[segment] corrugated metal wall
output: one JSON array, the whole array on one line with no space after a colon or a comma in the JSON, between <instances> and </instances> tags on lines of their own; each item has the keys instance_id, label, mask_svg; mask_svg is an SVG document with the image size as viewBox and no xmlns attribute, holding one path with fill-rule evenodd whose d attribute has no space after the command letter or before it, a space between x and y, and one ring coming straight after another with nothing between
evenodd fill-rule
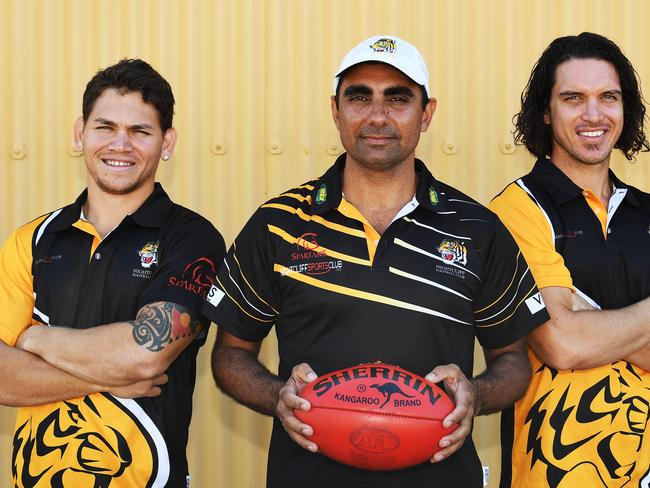
<instances>
[{"instance_id":1,"label":"corrugated metal wall","mask_svg":"<svg viewBox=\"0 0 650 488\"><path fill-rule=\"evenodd\" d=\"M438 112L418 151L437 177L486 202L508 182L530 169L531 157L512 146L511 121L534 60L553 37L590 30L606 34L621 45L648 86L650 82L649 37L650 4L644 0L524 0L0 0L0 240L4 240L13 228L42 213L73 200L85 185L84 165L71 148L73 120L79 115L82 89L95 71L125 57L142 57L154 65L172 84L177 100L175 124L181 136L173 159L162 165L158 176L177 202L192 207L213 221L229 244L250 214L262 200L322 172L342 149L328 109L332 73L347 50L368 35L390 32L417 44L430 66L432 95L438 98ZM189 453L194 487L263 487L269 421L224 398L212 385L206 346L201 356ZM482 459L491 469L490 487L498 486L498 417L480 418L474 431ZM14 411L0 408L0 486L7 486ZM648 190L650 183L647 154L631 165L616 155L614 166L620 177ZM272 339L263 348L263 359L272 368L276 367L275 346Z\"/></svg>"}]
</instances>

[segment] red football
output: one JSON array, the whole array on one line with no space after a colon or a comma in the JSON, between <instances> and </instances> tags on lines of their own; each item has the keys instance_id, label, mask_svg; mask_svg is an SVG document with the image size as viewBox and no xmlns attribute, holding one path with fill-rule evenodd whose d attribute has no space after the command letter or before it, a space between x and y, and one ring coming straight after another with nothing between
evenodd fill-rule
<instances>
[{"instance_id":1,"label":"red football","mask_svg":"<svg viewBox=\"0 0 650 488\"><path fill-rule=\"evenodd\" d=\"M311 403L311 411L293 410L296 417L313 428L314 432L310 439L318 445L321 453L339 462L369 470L395 470L415 465L429 460L440 449L439 442L441 438L454 430L456 425L448 429L443 427L442 421L455 407L453 402L442 389L422 377L396 366L382 363L372 363L350 367L321 376L304 387L299 394Z\"/></svg>"}]
</instances>

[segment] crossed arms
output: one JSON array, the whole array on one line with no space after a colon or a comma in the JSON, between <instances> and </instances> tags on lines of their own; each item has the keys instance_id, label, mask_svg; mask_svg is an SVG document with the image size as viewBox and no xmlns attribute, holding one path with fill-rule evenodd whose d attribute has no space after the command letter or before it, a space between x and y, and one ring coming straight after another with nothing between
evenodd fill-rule
<instances>
[{"instance_id":1,"label":"crossed arms","mask_svg":"<svg viewBox=\"0 0 650 488\"><path fill-rule=\"evenodd\" d=\"M171 302L155 302L142 307L134 320L103 325L87 329L76 329L37 325L27 328L18 339L14 348L0 341L0 362L3 366L0 370L0 404L11 406L29 406L63 400L97 392L109 392L117 396L133 398L159 395L163 384L167 381L166 371L170 365L193 340L202 328L201 322L185 307Z\"/></svg>"},{"instance_id":2,"label":"crossed arms","mask_svg":"<svg viewBox=\"0 0 650 488\"><path fill-rule=\"evenodd\" d=\"M650 372L650 297L631 305L617 310L598 310L591 306L567 287L543 287L540 290L551 319L530 333L529 338L530 347L540 360L552 367L562 370L595 368L623 359L645 370Z\"/></svg>"}]
</instances>

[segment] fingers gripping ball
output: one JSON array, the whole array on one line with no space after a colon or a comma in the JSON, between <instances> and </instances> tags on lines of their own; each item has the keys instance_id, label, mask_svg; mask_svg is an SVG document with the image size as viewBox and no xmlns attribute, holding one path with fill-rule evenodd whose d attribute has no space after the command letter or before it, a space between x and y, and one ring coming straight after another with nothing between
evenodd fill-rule
<instances>
[{"instance_id":1,"label":"fingers gripping ball","mask_svg":"<svg viewBox=\"0 0 650 488\"><path fill-rule=\"evenodd\" d=\"M454 408L454 403L441 388L421 377L399 367L375 362L348 368L321 376L304 387L299 394L311 403L311 411L294 410L295 417L313 427L314 434L310 437L319 447L321 453L339 462L369 470L395 470L415 465L429 460L440 449L439 442L442 437L452 432L456 427L443 428L443 420Z\"/></svg>"}]
</instances>

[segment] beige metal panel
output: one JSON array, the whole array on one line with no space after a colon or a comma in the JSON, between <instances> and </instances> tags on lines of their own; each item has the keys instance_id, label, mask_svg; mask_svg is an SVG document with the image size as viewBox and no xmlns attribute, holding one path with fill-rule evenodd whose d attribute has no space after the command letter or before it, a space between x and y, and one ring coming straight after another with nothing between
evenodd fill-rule
<instances>
[{"instance_id":1,"label":"beige metal panel","mask_svg":"<svg viewBox=\"0 0 650 488\"><path fill-rule=\"evenodd\" d=\"M341 150L329 109L332 75L345 51L369 35L392 32L418 45L431 70L431 93L439 102L432 126L422 138L417 152L440 179L457 186L484 203L503 186L529 169L533 159L522 148L512 149L511 120L534 61L552 38L585 30L599 31L619 42L648 86L650 75L647 56L649 5L643 0L628 0L614 4L607 0L351 0L138 0L0 0L0 128L0 240L4 240L13 228L42 213L72 200L85 184L83 160L71 154L71 126L80 112L82 88L95 71L123 57L141 57L152 63L172 84L177 100L175 124L179 131L179 143L172 159L161 166L158 177L178 202L193 208L211 219L230 243L252 211L265 199L322 173ZM270 421L235 404L214 388L209 369L209 344L200 354L194 416L188 452L194 486L262 487ZM498 484L498 416L479 419L474 432L482 461L491 466L490 487ZM7 484L14 411L0 408L0 487ZM634 165L615 155L613 166L621 177L647 190L650 184L647 153ZM265 343L261 356L271 369L277 369L274 336ZM477 370L483 367L481 355L477 354Z\"/></svg>"}]
</instances>

